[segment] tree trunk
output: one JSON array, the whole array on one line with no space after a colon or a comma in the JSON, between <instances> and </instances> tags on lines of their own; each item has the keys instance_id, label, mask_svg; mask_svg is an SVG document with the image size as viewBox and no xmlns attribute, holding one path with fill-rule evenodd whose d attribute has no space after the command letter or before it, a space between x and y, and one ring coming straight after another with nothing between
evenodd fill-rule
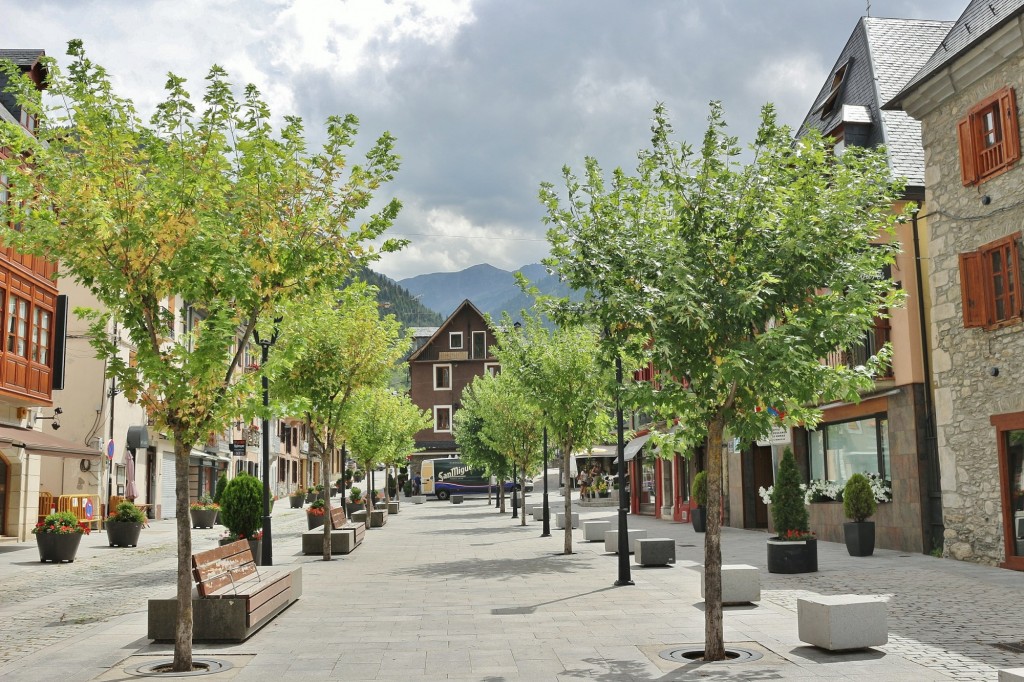
<instances>
[{"instance_id":1,"label":"tree trunk","mask_svg":"<svg viewBox=\"0 0 1024 682\"><path fill-rule=\"evenodd\" d=\"M500 508L499 509L499 513L503 514L506 512L505 499L506 501L505 488L505 480L502 476L499 480L499 493L498 491Z\"/></svg>"},{"instance_id":2,"label":"tree trunk","mask_svg":"<svg viewBox=\"0 0 1024 682\"><path fill-rule=\"evenodd\" d=\"M331 445L332 439L328 436L328 448L325 452L321 453L322 475L324 490L324 507L323 542L322 547L323 553L322 557L323 561L330 561L332 547L331 532L332 526L330 518L331 504L331 496L329 490L329 481L330 477L328 464L330 458L329 453L334 449ZM340 504L344 505L343 499Z\"/></svg>"},{"instance_id":3,"label":"tree trunk","mask_svg":"<svg viewBox=\"0 0 1024 682\"><path fill-rule=\"evenodd\" d=\"M191 444L186 442L182 434L175 431L175 474L176 496L175 502L177 551L177 581L176 585L177 607L177 617L173 663L173 671L178 672L188 672L192 670L192 646L193 624L191 555L192 551L190 519L189 514L189 458L191 451Z\"/></svg>"},{"instance_id":4,"label":"tree trunk","mask_svg":"<svg viewBox=\"0 0 1024 682\"><path fill-rule=\"evenodd\" d=\"M524 465L521 470L520 502L519 508L521 515L521 527L526 525L525 497L526 493L525 483L526 469Z\"/></svg>"},{"instance_id":5,"label":"tree trunk","mask_svg":"<svg viewBox=\"0 0 1024 682\"><path fill-rule=\"evenodd\" d=\"M722 470L722 446L724 426L724 415L720 409L709 423L707 450L707 511L706 515L704 584L705 592L705 661L718 661L725 660L723 626L721 570L722 561L721 548Z\"/></svg>"},{"instance_id":6,"label":"tree trunk","mask_svg":"<svg viewBox=\"0 0 1024 682\"><path fill-rule=\"evenodd\" d=\"M564 525L564 543L563 554L568 555L573 554L571 513L572 505L572 490L571 485L572 479L570 473L571 449L571 444L562 443L563 456L562 473L565 484L564 511L566 522Z\"/></svg>"}]
</instances>

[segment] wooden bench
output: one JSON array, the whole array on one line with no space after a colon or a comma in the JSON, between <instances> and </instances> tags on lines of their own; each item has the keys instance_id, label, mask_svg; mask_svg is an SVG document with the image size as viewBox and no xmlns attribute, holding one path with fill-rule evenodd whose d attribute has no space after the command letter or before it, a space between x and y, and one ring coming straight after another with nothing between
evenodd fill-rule
<instances>
[{"instance_id":1,"label":"wooden bench","mask_svg":"<svg viewBox=\"0 0 1024 682\"><path fill-rule=\"evenodd\" d=\"M352 522L348 521L343 507L332 507L330 511L331 532L331 554L347 554L351 552L363 541L365 534L365 524L361 522ZM302 539L302 554L323 554L323 528L318 528L303 532Z\"/></svg>"},{"instance_id":2,"label":"wooden bench","mask_svg":"<svg viewBox=\"0 0 1024 682\"><path fill-rule=\"evenodd\" d=\"M302 592L301 567L261 567L257 569L247 541L242 540L192 555L193 576L196 586L193 592L193 641L244 641L298 599ZM158 641L174 641L177 618L177 599L149 599L148 622L148 638Z\"/></svg>"}]
</instances>

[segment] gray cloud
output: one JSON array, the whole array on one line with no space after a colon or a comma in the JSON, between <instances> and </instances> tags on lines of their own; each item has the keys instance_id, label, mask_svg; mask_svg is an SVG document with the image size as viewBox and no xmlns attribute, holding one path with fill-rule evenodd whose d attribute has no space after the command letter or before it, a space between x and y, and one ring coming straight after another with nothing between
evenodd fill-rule
<instances>
[{"instance_id":1,"label":"gray cloud","mask_svg":"<svg viewBox=\"0 0 1024 682\"><path fill-rule=\"evenodd\" d=\"M746 142L753 133L762 103L775 101L781 121L797 127L866 6L862 0L761 0L616 2L612 0L415 0L227 1L211 3L200 0L72 3L44 0L28 8L5 8L4 47L41 47L60 58L68 38L83 37L91 56L113 72L117 85L145 111L159 101L168 70L188 76L197 90L210 63L224 64L237 82L253 81L263 90L276 114L294 113L304 117L313 138L327 114L353 112L361 118L363 148L383 129L396 135L404 166L390 190L407 205L394 228L414 241L408 251L384 257L377 269L397 279L429 271L461 269L482 261L511 269L537 260L547 252L537 192L541 180L558 182L563 163L579 168L585 155L596 156L604 168L632 167L637 150L648 143L651 112L656 102L666 103L680 139L700 141L709 100L723 100L731 131ZM954 20L966 6L967 0L873 0L872 15Z\"/></svg>"}]
</instances>

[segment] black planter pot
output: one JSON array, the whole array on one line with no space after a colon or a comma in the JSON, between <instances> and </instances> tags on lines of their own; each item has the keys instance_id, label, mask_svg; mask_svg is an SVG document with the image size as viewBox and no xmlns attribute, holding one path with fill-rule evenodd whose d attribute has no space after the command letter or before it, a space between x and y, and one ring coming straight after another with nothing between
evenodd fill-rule
<instances>
[{"instance_id":1,"label":"black planter pot","mask_svg":"<svg viewBox=\"0 0 1024 682\"><path fill-rule=\"evenodd\" d=\"M307 492L305 500L308 503L312 503L316 498L316 493L314 492Z\"/></svg>"},{"instance_id":2,"label":"black planter pot","mask_svg":"<svg viewBox=\"0 0 1024 682\"><path fill-rule=\"evenodd\" d=\"M248 541L255 565L262 566L262 539L258 540L250 540Z\"/></svg>"},{"instance_id":3,"label":"black planter pot","mask_svg":"<svg viewBox=\"0 0 1024 682\"><path fill-rule=\"evenodd\" d=\"M706 529L706 507L700 506L691 511L692 524L695 532L704 533Z\"/></svg>"},{"instance_id":4,"label":"black planter pot","mask_svg":"<svg viewBox=\"0 0 1024 682\"><path fill-rule=\"evenodd\" d=\"M769 573L789 574L813 572L818 571L816 539L811 539L800 541L782 541L771 537L767 542L768 558L767 564Z\"/></svg>"},{"instance_id":5,"label":"black planter pot","mask_svg":"<svg viewBox=\"0 0 1024 682\"><path fill-rule=\"evenodd\" d=\"M851 556L869 556L873 554L875 543L875 523L872 521L865 521L861 522L847 522L843 523L845 544Z\"/></svg>"},{"instance_id":6,"label":"black planter pot","mask_svg":"<svg viewBox=\"0 0 1024 682\"><path fill-rule=\"evenodd\" d=\"M107 533L109 546L114 547L136 547L144 524L132 522L118 522L106 521L105 528Z\"/></svg>"},{"instance_id":7,"label":"black planter pot","mask_svg":"<svg viewBox=\"0 0 1024 682\"><path fill-rule=\"evenodd\" d=\"M190 509L190 516L193 528L213 528L219 511L215 509L211 510L202 510Z\"/></svg>"},{"instance_id":8,"label":"black planter pot","mask_svg":"<svg viewBox=\"0 0 1024 682\"><path fill-rule=\"evenodd\" d=\"M40 533L36 536L40 562L52 562L57 563L66 562L70 563L74 561L82 538L82 533L63 534L51 533Z\"/></svg>"},{"instance_id":9,"label":"black planter pot","mask_svg":"<svg viewBox=\"0 0 1024 682\"><path fill-rule=\"evenodd\" d=\"M315 516L307 513L307 529L310 530L324 526L325 520L325 515Z\"/></svg>"},{"instance_id":10,"label":"black planter pot","mask_svg":"<svg viewBox=\"0 0 1024 682\"><path fill-rule=\"evenodd\" d=\"M305 497L302 495L290 495L289 498L290 508L302 508Z\"/></svg>"}]
</instances>

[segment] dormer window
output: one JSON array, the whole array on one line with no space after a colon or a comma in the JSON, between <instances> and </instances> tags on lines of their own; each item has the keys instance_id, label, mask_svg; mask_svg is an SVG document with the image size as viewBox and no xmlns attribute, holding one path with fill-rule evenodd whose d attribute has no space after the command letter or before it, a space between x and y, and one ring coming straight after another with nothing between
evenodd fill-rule
<instances>
[{"instance_id":1,"label":"dormer window","mask_svg":"<svg viewBox=\"0 0 1024 682\"><path fill-rule=\"evenodd\" d=\"M820 116L824 118L831 115L834 111L839 100L845 76L852 61L852 59L845 61L834 73L829 93L820 107Z\"/></svg>"},{"instance_id":2,"label":"dormer window","mask_svg":"<svg viewBox=\"0 0 1024 682\"><path fill-rule=\"evenodd\" d=\"M462 350L464 346L463 336L463 332L450 332L449 336L450 342L449 346L451 350Z\"/></svg>"}]
</instances>

